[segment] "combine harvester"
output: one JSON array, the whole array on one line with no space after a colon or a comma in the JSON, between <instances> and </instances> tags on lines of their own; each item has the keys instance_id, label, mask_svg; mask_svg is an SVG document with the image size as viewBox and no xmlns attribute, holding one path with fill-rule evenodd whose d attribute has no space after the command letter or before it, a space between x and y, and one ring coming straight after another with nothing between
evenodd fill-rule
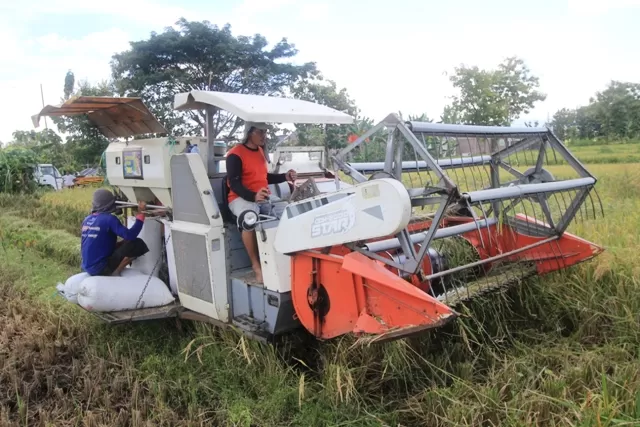
<instances>
[{"instance_id":1,"label":"combine harvester","mask_svg":"<svg viewBox=\"0 0 640 427\"><path fill-rule=\"evenodd\" d=\"M209 138L167 137L131 140L132 136L167 133L138 98L74 98L59 107L46 107L34 119L35 124L42 115L86 114L106 137L125 139L111 142L106 153L107 181L127 197L122 206L133 206L142 199L165 216L147 220L141 234L151 252L133 262L133 267L156 279L163 266L168 272L165 287L171 290L171 303L154 307L139 305L144 295L137 295L128 310L94 313L109 324L174 317L235 326L256 339L269 339L302 326L319 339L328 339L353 332L364 342L385 341L444 325L457 317L456 306L483 293L498 290L529 277L562 269L597 256L603 249L565 231L574 218L595 215L594 190L596 180L549 129L470 126L405 122L393 113L331 158L335 174L319 165L306 171L294 185L271 189L289 202L281 218L243 213L241 222L232 216L227 206L227 188L224 172L220 172L226 147L213 139L213 114L220 108L246 121L340 125L353 123L353 117L323 106L300 100L217 92L195 91L175 95L174 109L205 111ZM240 235L241 229L256 229L265 284L256 284ZM383 153L383 162L352 162L363 158L363 147ZM273 169L287 170L286 147L274 156ZM554 160L562 165L564 180L556 179L546 167ZM187 140L198 142L200 153L182 153ZM122 278L99 277L104 283Z\"/></svg>"}]
</instances>

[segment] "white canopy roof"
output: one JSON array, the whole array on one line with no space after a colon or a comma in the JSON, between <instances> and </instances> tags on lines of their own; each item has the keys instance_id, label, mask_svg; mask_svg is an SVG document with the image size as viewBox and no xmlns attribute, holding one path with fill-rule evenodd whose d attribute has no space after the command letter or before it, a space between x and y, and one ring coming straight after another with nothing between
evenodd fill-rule
<instances>
[{"instance_id":1,"label":"white canopy roof","mask_svg":"<svg viewBox=\"0 0 640 427\"><path fill-rule=\"evenodd\" d=\"M176 94L174 98L174 110L203 109L207 106L213 106L227 111L246 121L274 123L326 124L350 124L354 122L353 117L347 114L320 104L302 100L268 96L194 90L190 92Z\"/></svg>"}]
</instances>

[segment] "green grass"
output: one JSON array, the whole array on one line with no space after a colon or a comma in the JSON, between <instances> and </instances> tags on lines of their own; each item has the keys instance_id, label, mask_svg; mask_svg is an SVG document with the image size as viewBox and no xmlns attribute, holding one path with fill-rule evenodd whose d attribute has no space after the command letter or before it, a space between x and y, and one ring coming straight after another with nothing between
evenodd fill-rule
<instances>
[{"instance_id":1,"label":"green grass","mask_svg":"<svg viewBox=\"0 0 640 427\"><path fill-rule=\"evenodd\" d=\"M583 163L592 165L599 164L619 164L640 163L640 144L636 143L632 144L612 143L613 144L591 145L569 146L571 153ZM537 157L537 150L535 151L523 151L518 154L519 162L524 165L534 165ZM549 160L549 164L556 164L561 165L565 164L564 160L550 149L546 152Z\"/></svg>"},{"instance_id":2,"label":"green grass","mask_svg":"<svg viewBox=\"0 0 640 427\"><path fill-rule=\"evenodd\" d=\"M107 327L84 311L52 296L56 284L77 271L78 218L85 216L91 192L48 194L38 199L0 199L0 230L3 245L0 255L0 425L199 425L248 426L301 425L416 426L500 425L511 426L631 426L640 424L640 237L640 167L636 165L597 165L588 168L599 178L598 187L606 217L574 225L572 231L607 248L605 253L588 264L526 283L516 289L468 304L457 323L422 336L368 348L352 348L353 339L348 337L325 343L307 341L303 335L274 348L248 341L234 332L186 322L179 329L173 321ZM563 174L562 166L553 173Z\"/></svg>"},{"instance_id":3,"label":"green grass","mask_svg":"<svg viewBox=\"0 0 640 427\"><path fill-rule=\"evenodd\" d=\"M640 163L640 144L637 143L633 144L614 144L570 147L573 154L584 163L591 164L609 164L613 163L617 164L626 163Z\"/></svg>"}]
</instances>

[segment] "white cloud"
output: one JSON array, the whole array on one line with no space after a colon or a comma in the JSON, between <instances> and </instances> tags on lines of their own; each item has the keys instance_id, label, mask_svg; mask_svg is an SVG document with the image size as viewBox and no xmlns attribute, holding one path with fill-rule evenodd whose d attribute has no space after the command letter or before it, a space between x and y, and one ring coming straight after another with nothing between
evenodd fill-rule
<instances>
[{"instance_id":1,"label":"white cloud","mask_svg":"<svg viewBox=\"0 0 640 427\"><path fill-rule=\"evenodd\" d=\"M113 52L127 48L129 37L122 29L112 29L107 31L92 33L78 39L65 38L54 33L35 39L21 41L13 38L13 46L7 46L13 53L13 60L5 64L3 73L14 77L0 80L0 91L6 101L0 105L0 141L6 142L11 139L12 132L17 129L24 130L33 129L29 116L38 112L42 106L40 84L42 84L45 104L58 104L61 97L65 74L69 69L73 70L77 81L86 80L94 82L108 78L110 73L109 61ZM28 45L30 49L19 49Z\"/></svg>"},{"instance_id":2,"label":"white cloud","mask_svg":"<svg viewBox=\"0 0 640 427\"><path fill-rule=\"evenodd\" d=\"M612 79L633 80L640 74L640 58L607 38L611 36L600 27L597 15L612 9L638 6L640 0L614 0L610 2L587 0L569 0L567 14L550 16L542 23L537 19L514 15L495 26L481 19L457 17L454 27L444 23L451 17L443 15L425 25L413 26L391 21L383 27L369 25L372 15L387 17L384 6L366 10L369 15L333 30L324 25L330 15L341 16L340 2L329 5L330 0L299 2L292 0L246 0L226 14L201 11L195 13L185 7L156 4L154 0L95 2L81 0L53 1L39 0L9 17L0 4L0 21L10 21L0 26L4 57L9 58L0 70L0 90L10 102L0 107L0 141L7 141L15 129L31 129L30 116L41 108L39 84L44 84L45 103L59 103L65 72L72 68L77 79L99 80L110 77L109 61L113 53L128 48L128 41L144 38L150 30L160 31L181 16L198 20L207 19L220 25L230 21L235 35L261 33L272 43L286 35L301 52L295 61L315 61L324 75L349 91L366 115L378 120L390 112L400 110L405 114L425 112L437 119L452 92L449 80L443 73L462 63L494 68L505 57L516 54L524 58L534 74L540 76L541 88L549 97L530 114L531 118L544 120L559 108L576 106L588 102L588 98ZM117 17L128 24L76 38L68 38L55 33L36 38L25 36L27 19L41 13L53 15L52 19L67 18L70 23L88 13ZM138 21L139 25L131 27L131 20ZM583 19L587 12L593 19Z\"/></svg>"},{"instance_id":3,"label":"white cloud","mask_svg":"<svg viewBox=\"0 0 640 427\"><path fill-rule=\"evenodd\" d=\"M288 7L295 4L295 0L244 0L240 5L234 8L233 14L238 17L247 16L253 16L258 15L263 12L281 8L286 6Z\"/></svg>"},{"instance_id":4,"label":"white cloud","mask_svg":"<svg viewBox=\"0 0 640 427\"><path fill-rule=\"evenodd\" d=\"M327 3L315 2L311 2L309 3L305 3L300 6L299 14L300 18L306 21L322 21L327 22L330 16L330 8Z\"/></svg>"},{"instance_id":5,"label":"white cloud","mask_svg":"<svg viewBox=\"0 0 640 427\"><path fill-rule=\"evenodd\" d=\"M78 56L87 54L91 54L97 57L101 57L105 55L111 55L115 52L128 48L129 35L121 29L114 28L106 31L91 33L79 39L74 39L63 37L55 33L48 34L36 39L37 48L45 55L67 55Z\"/></svg>"},{"instance_id":6,"label":"white cloud","mask_svg":"<svg viewBox=\"0 0 640 427\"><path fill-rule=\"evenodd\" d=\"M336 80L340 86L346 86L365 113L378 121L390 112L400 110L404 113L426 113L433 118L438 118L453 91L451 84L443 72L450 71L461 63L483 67L494 67L506 57L516 55L522 57L535 75L540 76L541 90L548 94L547 101L538 104L528 117L542 122L560 108L584 105L595 92L603 89L610 79L635 80L640 73L640 58L622 50L613 48L601 30L578 19L551 18L542 26L533 19L516 18L496 25L488 25L483 21L459 23L456 29L443 34L441 27L432 30L427 26L412 30L395 27L383 32L369 31L364 33L361 27L346 28L333 38L329 35L303 42L296 41L300 50L315 60L325 75Z\"/></svg>"},{"instance_id":7,"label":"white cloud","mask_svg":"<svg viewBox=\"0 0 640 427\"><path fill-rule=\"evenodd\" d=\"M639 7L640 5L640 0L568 0L568 7L570 12L576 15L583 16L588 16L592 17L601 15L611 10Z\"/></svg>"},{"instance_id":8,"label":"white cloud","mask_svg":"<svg viewBox=\"0 0 640 427\"><path fill-rule=\"evenodd\" d=\"M98 1L74 0L31 0L28 7L18 8L8 3L0 7L0 11L4 10L6 15L11 15L15 18L28 19L42 16L46 16L54 20L63 17L73 26L73 19L81 15L84 19L87 15L100 16L104 17L113 16L150 24L160 28L174 23L179 17L183 16L188 19L198 19L197 13L178 6L170 6L150 0L120 0Z\"/></svg>"}]
</instances>

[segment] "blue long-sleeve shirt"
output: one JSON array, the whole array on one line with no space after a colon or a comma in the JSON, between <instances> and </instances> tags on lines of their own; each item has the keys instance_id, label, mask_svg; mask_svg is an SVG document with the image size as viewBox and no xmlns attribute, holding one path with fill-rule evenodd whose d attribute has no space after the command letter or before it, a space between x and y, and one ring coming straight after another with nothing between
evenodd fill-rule
<instances>
[{"instance_id":1,"label":"blue long-sleeve shirt","mask_svg":"<svg viewBox=\"0 0 640 427\"><path fill-rule=\"evenodd\" d=\"M138 237L143 225L143 216L138 216L134 225L129 229L122 225L119 219L115 216L109 213L100 213L87 216L82 223L81 246L82 266L82 270L92 275L97 275L106 267L108 258L112 255L115 250L118 236L126 240L133 240Z\"/></svg>"}]
</instances>

